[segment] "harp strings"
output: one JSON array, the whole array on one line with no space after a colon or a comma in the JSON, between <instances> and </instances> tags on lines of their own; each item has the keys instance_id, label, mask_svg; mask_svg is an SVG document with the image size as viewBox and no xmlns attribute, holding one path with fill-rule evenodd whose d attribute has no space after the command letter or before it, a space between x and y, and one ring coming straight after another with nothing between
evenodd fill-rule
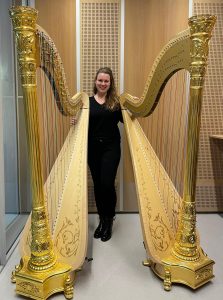
<instances>
[{"instance_id":1,"label":"harp strings","mask_svg":"<svg viewBox=\"0 0 223 300\"><path fill-rule=\"evenodd\" d=\"M187 115L188 113L188 102L186 89L187 81L187 72L183 70L176 73L168 82L163 92L157 107L153 113L153 114L148 117L146 122L142 119L140 122L146 135L150 142L156 154L162 165L155 163L155 175L164 203L167 212L173 228L176 232L178 220L178 214L180 209L183 192L183 182L184 166L186 143ZM163 168L164 168L175 188L174 190L170 181L163 176Z\"/></svg>"},{"instance_id":2,"label":"harp strings","mask_svg":"<svg viewBox=\"0 0 223 300\"><path fill-rule=\"evenodd\" d=\"M65 153L66 152L65 148L69 148L69 140L70 118L63 115L59 110L60 104L59 94L55 82L55 55L57 55L51 43L42 32L37 33L39 38L40 61L40 68L38 69L38 73L37 80L38 78L39 119L41 126L40 136L41 140L43 175L45 186L45 191L47 202L49 217L51 220L52 230L56 219L63 191L63 186L69 162L69 154L58 156L61 150Z\"/></svg>"}]
</instances>

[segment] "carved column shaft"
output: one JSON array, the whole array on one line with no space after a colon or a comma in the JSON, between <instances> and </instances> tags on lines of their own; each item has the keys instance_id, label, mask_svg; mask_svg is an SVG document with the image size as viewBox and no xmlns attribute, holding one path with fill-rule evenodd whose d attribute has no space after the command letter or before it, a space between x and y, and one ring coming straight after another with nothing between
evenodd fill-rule
<instances>
[{"instance_id":1,"label":"carved column shaft","mask_svg":"<svg viewBox=\"0 0 223 300\"><path fill-rule=\"evenodd\" d=\"M23 90L26 121L26 125L28 140L28 146L31 175L32 197L32 213L31 224L32 232L31 253L31 257L29 261L29 268L36 271L39 271L50 268L55 262L55 256L53 252L53 244L50 236L50 232L45 205L43 186L43 182L41 160L39 128L38 114L37 97L36 72L36 27L37 11L29 7L15 7L10 10L10 14L12 21L16 39L19 68Z\"/></svg>"},{"instance_id":2,"label":"carved column shaft","mask_svg":"<svg viewBox=\"0 0 223 300\"><path fill-rule=\"evenodd\" d=\"M189 19L191 38L190 54L191 58L190 71L190 98L188 118L187 150L185 165L184 186L183 203L180 222L173 251L174 255L185 260L195 260L199 259L199 255L196 232L196 214L195 199L196 183L197 165L199 145L200 119L201 119L202 92L207 63L208 53L208 45L213 27L215 23L215 17L207 15L203 15L199 16L195 16Z\"/></svg>"}]
</instances>

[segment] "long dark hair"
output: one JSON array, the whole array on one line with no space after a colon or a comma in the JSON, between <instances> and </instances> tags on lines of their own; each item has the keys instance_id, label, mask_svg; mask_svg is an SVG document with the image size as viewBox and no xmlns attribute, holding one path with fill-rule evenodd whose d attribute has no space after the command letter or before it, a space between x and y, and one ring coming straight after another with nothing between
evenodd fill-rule
<instances>
[{"instance_id":1,"label":"long dark hair","mask_svg":"<svg viewBox=\"0 0 223 300\"><path fill-rule=\"evenodd\" d=\"M113 75L112 70L108 67L101 67L97 72L94 81L93 93L96 94L97 94L97 90L95 82L97 79L99 73L101 73L108 74L110 77L110 86L107 92L105 100L105 107L110 110L112 111L116 110L120 108L119 97L118 97L116 89Z\"/></svg>"}]
</instances>

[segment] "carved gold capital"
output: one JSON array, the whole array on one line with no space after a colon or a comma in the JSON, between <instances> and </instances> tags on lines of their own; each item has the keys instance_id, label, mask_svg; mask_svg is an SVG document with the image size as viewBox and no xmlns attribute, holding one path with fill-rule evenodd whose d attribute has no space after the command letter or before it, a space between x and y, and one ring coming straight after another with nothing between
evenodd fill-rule
<instances>
[{"instance_id":1,"label":"carved gold capital","mask_svg":"<svg viewBox=\"0 0 223 300\"><path fill-rule=\"evenodd\" d=\"M35 30L37 17L38 13L36 9L30 7L20 6L14 6L9 10L11 19L12 19L13 27L15 30L19 30L22 28L26 27L27 30L32 31L34 32Z\"/></svg>"},{"instance_id":2,"label":"carved gold capital","mask_svg":"<svg viewBox=\"0 0 223 300\"><path fill-rule=\"evenodd\" d=\"M36 46L35 44L37 11L35 9L28 7L13 7L10 11L10 16L12 20L13 28L15 35L17 50L19 68L21 79L23 85L31 85L36 84Z\"/></svg>"},{"instance_id":3,"label":"carved gold capital","mask_svg":"<svg viewBox=\"0 0 223 300\"><path fill-rule=\"evenodd\" d=\"M191 61L190 67L191 81L191 87L199 88L203 86L204 80L204 76L206 71L207 61L209 49L208 45L214 25L216 21L216 17L208 15L202 15L198 16L194 16L189 19L189 23L191 39L190 53Z\"/></svg>"}]
</instances>

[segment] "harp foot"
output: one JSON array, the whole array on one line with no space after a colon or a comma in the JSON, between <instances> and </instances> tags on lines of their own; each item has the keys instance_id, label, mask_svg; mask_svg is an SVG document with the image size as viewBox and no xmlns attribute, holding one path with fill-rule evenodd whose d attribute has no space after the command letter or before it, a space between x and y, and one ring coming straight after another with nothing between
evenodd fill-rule
<instances>
[{"instance_id":1,"label":"harp foot","mask_svg":"<svg viewBox=\"0 0 223 300\"><path fill-rule=\"evenodd\" d=\"M11 281L12 283L16 283L16 275L15 277L16 271L14 270L13 269L11 277Z\"/></svg>"},{"instance_id":2,"label":"harp foot","mask_svg":"<svg viewBox=\"0 0 223 300\"><path fill-rule=\"evenodd\" d=\"M74 288L73 287L73 281L71 279L70 275L68 275L65 281L64 292L65 298L68 299L72 299L73 297Z\"/></svg>"},{"instance_id":3,"label":"harp foot","mask_svg":"<svg viewBox=\"0 0 223 300\"><path fill-rule=\"evenodd\" d=\"M29 257L23 257L22 261L22 265L16 266L16 268L13 272L13 280L16 284L16 293L23 296L33 299L40 300L45 300L52 295L59 292L64 292L65 297L68 299L73 299L73 277L71 273L71 267L65 264L57 262L53 267L47 270L43 270L36 272L29 269L28 266Z\"/></svg>"},{"instance_id":4,"label":"harp foot","mask_svg":"<svg viewBox=\"0 0 223 300\"><path fill-rule=\"evenodd\" d=\"M152 263L150 259L147 259L142 262L143 266L150 267L151 267L151 263Z\"/></svg>"},{"instance_id":5,"label":"harp foot","mask_svg":"<svg viewBox=\"0 0 223 300\"><path fill-rule=\"evenodd\" d=\"M16 274L22 269L23 265L23 261L21 258L20 263L20 264L15 266L15 270L12 271L11 277L11 281L12 283L16 283Z\"/></svg>"},{"instance_id":6,"label":"harp foot","mask_svg":"<svg viewBox=\"0 0 223 300\"><path fill-rule=\"evenodd\" d=\"M170 291L171 289L172 284L171 281L171 273L169 268L164 268L165 275L164 276L164 284L163 282L164 286L164 290L166 291Z\"/></svg>"}]
</instances>

